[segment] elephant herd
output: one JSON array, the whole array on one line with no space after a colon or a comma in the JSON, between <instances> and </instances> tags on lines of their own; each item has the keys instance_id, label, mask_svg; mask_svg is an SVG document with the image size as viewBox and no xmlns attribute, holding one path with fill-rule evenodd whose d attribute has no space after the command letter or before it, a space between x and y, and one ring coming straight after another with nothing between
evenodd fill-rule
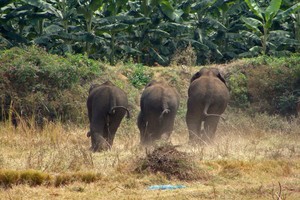
<instances>
[{"instance_id":1,"label":"elephant herd","mask_svg":"<svg viewBox=\"0 0 300 200\"><path fill-rule=\"evenodd\" d=\"M227 106L229 99L229 92L225 81L221 74L217 68L203 68L193 75L190 81L190 85L188 91L188 95L186 121L189 133L189 143L207 142L214 138L218 123ZM113 144L115 134L121 122L125 115L129 116L127 95L124 91L109 81L100 85L96 83L90 87L87 103L88 114L90 125L90 129L86 136L91 137L91 150L95 152L109 149ZM179 106L180 98L176 89L161 81L152 80L145 86L140 99L140 110L137 121L137 125L140 133L140 143L143 145L148 145L159 139L163 136L168 139L173 130L175 118Z\"/></svg>"}]
</instances>

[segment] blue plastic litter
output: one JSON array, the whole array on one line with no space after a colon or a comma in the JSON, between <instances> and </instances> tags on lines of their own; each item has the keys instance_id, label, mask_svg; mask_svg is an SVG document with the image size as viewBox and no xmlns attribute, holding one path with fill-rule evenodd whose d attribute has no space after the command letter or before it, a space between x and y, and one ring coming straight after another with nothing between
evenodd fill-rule
<instances>
[{"instance_id":1,"label":"blue plastic litter","mask_svg":"<svg viewBox=\"0 0 300 200\"><path fill-rule=\"evenodd\" d=\"M168 190L179 189L184 188L187 186L181 185L152 185L154 186L150 186L149 185L148 190Z\"/></svg>"}]
</instances>

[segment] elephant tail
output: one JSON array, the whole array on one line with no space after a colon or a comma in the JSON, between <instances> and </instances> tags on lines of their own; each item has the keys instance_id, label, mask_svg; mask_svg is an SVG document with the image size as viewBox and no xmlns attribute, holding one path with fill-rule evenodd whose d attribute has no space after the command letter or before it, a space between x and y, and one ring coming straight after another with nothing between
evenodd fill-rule
<instances>
[{"instance_id":1,"label":"elephant tail","mask_svg":"<svg viewBox=\"0 0 300 200\"><path fill-rule=\"evenodd\" d=\"M204 108L203 113L205 117L221 117L224 121L225 119L225 118L218 114L208 114L207 112L210 105L209 103L206 103Z\"/></svg>"},{"instance_id":2,"label":"elephant tail","mask_svg":"<svg viewBox=\"0 0 300 200\"><path fill-rule=\"evenodd\" d=\"M163 110L159 117L160 121L161 121L164 115L170 112L170 109L167 108Z\"/></svg>"},{"instance_id":3,"label":"elephant tail","mask_svg":"<svg viewBox=\"0 0 300 200\"><path fill-rule=\"evenodd\" d=\"M130 113L128 109L126 107L122 106L116 106L112 107L109 113L110 114L114 114L116 109L121 109L125 110L127 114L126 118L129 119L130 117Z\"/></svg>"},{"instance_id":4,"label":"elephant tail","mask_svg":"<svg viewBox=\"0 0 300 200\"><path fill-rule=\"evenodd\" d=\"M168 105L166 96L163 96L162 101L162 106L163 110L160 115L159 118L160 121L162 121L162 117L163 118L165 114L167 114L172 110L170 110Z\"/></svg>"}]
</instances>

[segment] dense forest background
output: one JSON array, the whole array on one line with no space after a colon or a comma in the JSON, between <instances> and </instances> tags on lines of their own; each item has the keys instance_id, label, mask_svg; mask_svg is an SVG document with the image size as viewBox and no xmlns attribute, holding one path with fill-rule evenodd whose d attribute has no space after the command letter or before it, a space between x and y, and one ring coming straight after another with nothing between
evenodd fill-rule
<instances>
[{"instance_id":1,"label":"dense forest background","mask_svg":"<svg viewBox=\"0 0 300 200\"><path fill-rule=\"evenodd\" d=\"M0 49L6 49L15 46L20 46L36 44L43 47L49 52L62 55L69 53L87 54L89 58L99 59L114 64L119 61L130 60L148 65L168 65L172 63L187 65L218 63L223 63L236 58L257 56L262 54L279 56L287 55L300 50L300 2L293 0L164 0L140 0L136 1L124 0L1 0L0 5ZM182 52L188 49L189 59L184 57L180 58Z\"/></svg>"},{"instance_id":2,"label":"dense forest background","mask_svg":"<svg viewBox=\"0 0 300 200\"><path fill-rule=\"evenodd\" d=\"M186 67L213 64L228 63L220 66L226 74L226 78L231 94L231 106L240 109L248 109L251 113L262 112L287 116L295 115L297 102L300 95L300 3L293 0L155 0L142 0L136 1L122 0L3 0L0 3L0 94L0 120L11 118L14 112L17 118L34 116L38 118L59 119L63 121L83 122L86 117L86 93L91 82L100 82L110 79L118 86L128 91L132 105L138 105L137 98L139 91L152 78L162 77L182 93L182 99L186 99L186 90L189 79L198 68ZM169 69L157 66L171 66ZM181 113L185 113L184 106ZM154 65L158 67L146 67ZM138 110L133 106L133 110Z\"/></svg>"}]
</instances>

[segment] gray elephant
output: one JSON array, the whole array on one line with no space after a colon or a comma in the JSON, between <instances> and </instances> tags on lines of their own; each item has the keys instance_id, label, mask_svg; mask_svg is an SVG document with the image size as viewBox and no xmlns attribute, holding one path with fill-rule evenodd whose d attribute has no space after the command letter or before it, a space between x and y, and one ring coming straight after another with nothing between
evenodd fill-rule
<instances>
[{"instance_id":1,"label":"gray elephant","mask_svg":"<svg viewBox=\"0 0 300 200\"><path fill-rule=\"evenodd\" d=\"M165 82L153 80L146 85L141 97L140 102L140 112L138 116L137 124L140 132L140 140L142 145L152 144L156 140L160 140L162 135L166 136L167 140L173 130L176 113L178 109L180 100L178 92L167 84Z\"/></svg>"},{"instance_id":2,"label":"gray elephant","mask_svg":"<svg viewBox=\"0 0 300 200\"><path fill-rule=\"evenodd\" d=\"M98 151L110 149L113 144L114 137L117 130L122 120L126 113L129 118L128 101L126 93L123 90L116 86L112 82L108 81L100 85L96 83L90 87L87 102L88 115L90 124L90 130L87 134L88 137L91 137L91 144L92 142L91 150L95 152Z\"/></svg>"},{"instance_id":3,"label":"gray elephant","mask_svg":"<svg viewBox=\"0 0 300 200\"><path fill-rule=\"evenodd\" d=\"M193 75L191 79L190 84L188 91L188 99L187 106L186 121L189 132L189 142L192 143L199 141L200 142L209 142L214 138L218 123L221 115L225 110L229 101L230 96L225 80L217 68L203 68ZM204 124L204 128L202 131L202 124Z\"/></svg>"}]
</instances>

